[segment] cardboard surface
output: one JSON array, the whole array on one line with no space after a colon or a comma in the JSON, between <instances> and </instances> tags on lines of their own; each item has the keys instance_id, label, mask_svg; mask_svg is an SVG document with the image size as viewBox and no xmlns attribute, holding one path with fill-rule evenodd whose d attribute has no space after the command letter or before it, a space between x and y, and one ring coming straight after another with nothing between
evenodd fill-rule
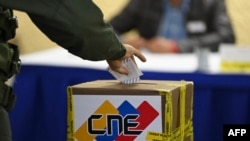
<instances>
[{"instance_id":1,"label":"cardboard surface","mask_svg":"<svg viewBox=\"0 0 250 141\"><path fill-rule=\"evenodd\" d=\"M193 140L192 112L193 94L193 83L185 81L166 81L142 80L136 84L122 84L115 80L100 80L96 81L83 83L68 87L68 141L74 140L77 141L94 141L92 140L108 141L112 140L119 141L139 141L143 140L152 141L152 140L181 141Z\"/></svg>"}]
</instances>

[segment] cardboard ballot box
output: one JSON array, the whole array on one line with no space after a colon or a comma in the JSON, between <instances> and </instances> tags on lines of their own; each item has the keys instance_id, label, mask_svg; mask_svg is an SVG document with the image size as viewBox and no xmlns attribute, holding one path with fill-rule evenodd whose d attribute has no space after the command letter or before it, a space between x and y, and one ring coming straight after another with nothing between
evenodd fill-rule
<instances>
[{"instance_id":1,"label":"cardboard ballot box","mask_svg":"<svg viewBox=\"0 0 250 141\"><path fill-rule=\"evenodd\" d=\"M193 107L193 83L185 81L168 81L142 80L135 84L123 84L115 80L99 80L91 82L83 83L68 87L68 141L193 141L192 111Z\"/></svg>"}]
</instances>

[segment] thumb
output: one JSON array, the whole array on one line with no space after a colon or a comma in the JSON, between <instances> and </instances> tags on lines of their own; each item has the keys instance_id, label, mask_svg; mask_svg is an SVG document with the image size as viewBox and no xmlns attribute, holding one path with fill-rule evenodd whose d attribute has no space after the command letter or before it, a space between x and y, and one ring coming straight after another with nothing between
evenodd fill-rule
<instances>
[{"instance_id":1,"label":"thumb","mask_svg":"<svg viewBox=\"0 0 250 141\"><path fill-rule=\"evenodd\" d=\"M126 69L128 68L126 68L122 66L123 67L118 68L116 71L122 74L128 75L129 73L130 72Z\"/></svg>"}]
</instances>

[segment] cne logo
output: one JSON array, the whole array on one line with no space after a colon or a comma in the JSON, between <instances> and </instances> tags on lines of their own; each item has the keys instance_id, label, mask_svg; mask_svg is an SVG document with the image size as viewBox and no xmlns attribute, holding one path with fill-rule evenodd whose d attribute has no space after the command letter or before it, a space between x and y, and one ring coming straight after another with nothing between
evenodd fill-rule
<instances>
[{"instance_id":1,"label":"cne logo","mask_svg":"<svg viewBox=\"0 0 250 141\"><path fill-rule=\"evenodd\" d=\"M125 101L117 108L112 105L107 99L87 120L78 128L74 134L75 138L79 141L134 141L143 131L159 114L147 101L143 101L139 106L135 108L134 106L127 101Z\"/></svg>"}]
</instances>

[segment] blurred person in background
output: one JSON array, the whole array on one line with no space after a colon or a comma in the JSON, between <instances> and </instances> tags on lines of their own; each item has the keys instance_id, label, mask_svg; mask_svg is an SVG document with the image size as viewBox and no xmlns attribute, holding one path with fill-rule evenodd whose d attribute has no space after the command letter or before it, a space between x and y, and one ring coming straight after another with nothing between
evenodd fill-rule
<instances>
[{"instance_id":1,"label":"blurred person in background","mask_svg":"<svg viewBox=\"0 0 250 141\"><path fill-rule=\"evenodd\" d=\"M118 35L120 35L122 40L126 43L128 43L139 49L144 48L152 52L159 53L183 53L194 52L196 47L208 47L212 51L218 51L219 43L235 43L235 35L227 11L224 0L130 0L128 4L115 16L110 21ZM133 38L122 38L122 34L126 33L133 30L138 32L138 36Z\"/></svg>"},{"instance_id":2,"label":"blurred person in background","mask_svg":"<svg viewBox=\"0 0 250 141\"><path fill-rule=\"evenodd\" d=\"M73 54L83 59L93 61L106 60L111 69L122 74L128 74L128 70L121 64L124 59L136 56L142 61L146 61L145 57L140 52L140 51L129 45L121 43L110 24L105 22L104 23L102 11L90 0L75 0L71 1L57 0L39 0L35 1L27 0L0 0L0 141L12 141L11 128L8 113L13 107L15 103L15 95L11 87L5 84L7 80L19 71L21 63L17 46L8 42L11 39L15 37L15 31L18 25L12 9L19 10L27 13L37 27L53 41ZM23 130L21 126L19 130Z\"/></svg>"}]
</instances>

